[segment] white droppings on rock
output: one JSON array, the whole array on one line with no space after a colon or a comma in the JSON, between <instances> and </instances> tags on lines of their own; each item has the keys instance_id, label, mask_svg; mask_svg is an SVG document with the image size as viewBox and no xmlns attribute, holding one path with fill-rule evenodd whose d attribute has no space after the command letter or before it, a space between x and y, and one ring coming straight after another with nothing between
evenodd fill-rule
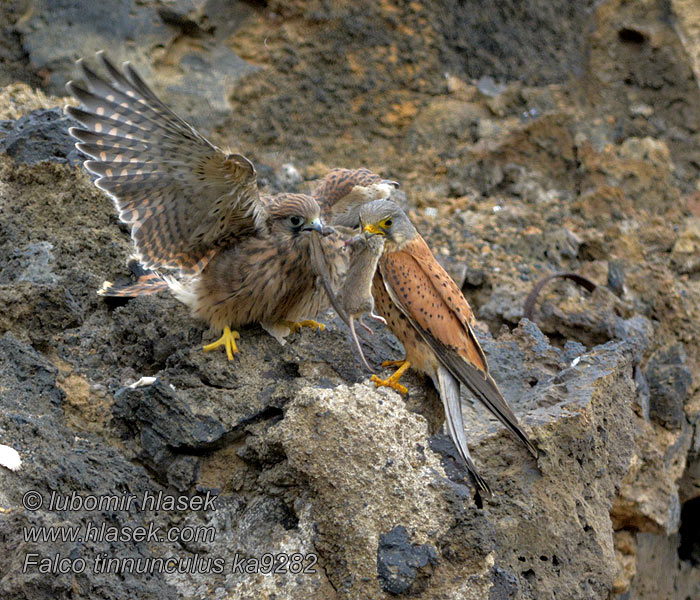
<instances>
[{"instance_id":1,"label":"white droppings on rock","mask_svg":"<svg viewBox=\"0 0 700 600\"><path fill-rule=\"evenodd\" d=\"M146 387L152 385L157 381L157 377L148 376L144 376L137 381L127 386L128 388L132 389L136 389L142 387Z\"/></svg>"},{"instance_id":2,"label":"white droppings on rock","mask_svg":"<svg viewBox=\"0 0 700 600\"><path fill-rule=\"evenodd\" d=\"M12 471L16 471L20 469L22 464L21 458L18 452L9 446L0 444L0 465Z\"/></svg>"}]
</instances>

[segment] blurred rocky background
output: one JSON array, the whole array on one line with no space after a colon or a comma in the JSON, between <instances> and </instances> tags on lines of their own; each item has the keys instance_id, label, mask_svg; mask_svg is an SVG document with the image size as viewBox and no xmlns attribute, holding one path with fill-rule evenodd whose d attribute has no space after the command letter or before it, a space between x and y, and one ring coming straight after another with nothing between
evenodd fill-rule
<instances>
[{"instance_id":1,"label":"blurred rocky background","mask_svg":"<svg viewBox=\"0 0 700 600\"><path fill-rule=\"evenodd\" d=\"M507 0L283 1L187 0L4 0L0 13L0 442L17 448L25 464L20 472L0 468L0 593L1 599L254 598L695 599L700 597L700 87L700 6L693 0ZM412 219L473 304L493 374L543 453L537 462L478 407L464 406L474 458L496 493L493 501L478 503L448 437L439 433L441 409L428 383L409 375L409 398L370 386L351 349L343 326L329 314L326 333L302 331L282 347L255 326L243 331L237 361L199 350L213 336L168 295L108 303L94 294L104 280L126 278L130 241L107 198L92 186L66 133L64 83L76 75L74 61L101 48L117 61L130 60L169 104L218 143L251 157L267 189L304 191L329 168L366 166L401 183ZM29 489L43 494L219 494L216 511L27 511L20 500ZM27 552L45 557L224 558L225 572L51 574L23 568ZM22 528L88 524L216 529L215 540L27 542ZM259 558L266 553L317 555L314 573L266 575L230 572L234 556ZM554 280L543 291L531 320L523 319L523 301L537 281L555 272L575 272L598 284L592 294L570 281ZM402 355L399 344L379 330L365 352L373 364ZM158 378L148 387L126 387L145 376Z\"/></svg>"}]
</instances>

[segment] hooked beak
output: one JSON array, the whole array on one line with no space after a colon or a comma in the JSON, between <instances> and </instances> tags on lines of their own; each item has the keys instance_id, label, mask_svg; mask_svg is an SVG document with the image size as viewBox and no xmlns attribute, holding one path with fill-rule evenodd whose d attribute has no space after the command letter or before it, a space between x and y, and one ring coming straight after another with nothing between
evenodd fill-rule
<instances>
[{"instance_id":1,"label":"hooked beak","mask_svg":"<svg viewBox=\"0 0 700 600\"><path fill-rule=\"evenodd\" d=\"M366 233L380 235L385 235L385 232L374 224L368 224L363 227L363 231Z\"/></svg>"},{"instance_id":2,"label":"hooked beak","mask_svg":"<svg viewBox=\"0 0 700 600\"><path fill-rule=\"evenodd\" d=\"M397 182L392 180L382 180L381 183L384 184L388 185L394 188L395 189L399 189L401 185Z\"/></svg>"},{"instance_id":3,"label":"hooked beak","mask_svg":"<svg viewBox=\"0 0 700 600\"><path fill-rule=\"evenodd\" d=\"M324 232L324 227L320 219L321 218L317 218L312 221L304 226L301 231L315 231L321 234L325 233Z\"/></svg>"}]
</instances>

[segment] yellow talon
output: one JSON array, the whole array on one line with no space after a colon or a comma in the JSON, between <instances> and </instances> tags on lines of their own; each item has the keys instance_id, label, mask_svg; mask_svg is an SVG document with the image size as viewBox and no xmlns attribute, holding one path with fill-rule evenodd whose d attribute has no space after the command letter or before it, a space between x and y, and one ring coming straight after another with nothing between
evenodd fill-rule
<instances>
[{"instance_id":1,"label":"yellow talon","mask_svg":"<svg viewBox=\"0 0 700 600\"><path fill-rule=\"evenodd\" d=\"M218 340L203 347L203 351L208 352L216 349L223 345L225 347L228 358L228 360L233 360L235 354L239 352L235 340L240 338L238 331L233 331L227 326L226 326L222 335Z\"/></svg>"},{"instance_id":2,"label":"yellow talon","mask_svg":"<svg viewBox=\"0 0 700 600\"><path fill-rule=\"evenodd\" d=\"M400 360L391 360L383 361L381 364L382 367L397 366L401 366L406 362L404 358Z\"/></svg>"},{"instance_id":3,"label":"yellow talon","mask_svg":"<svg viewBox=\"0 0 700 600\"><path fill-rule=\"evenodd\" d=\"M290 328L291 332L295 333L299 331L302 327L307 327L316 329L319 331L324 331L326 327L325 324L317 322L313 320L302 320L304 321L296 322L286 321L285 324Z\"/></svg>"},{"instance_id":4,"label":"yellow talon","mask_svg":"<svg viewBox=\"0 0 700 600\"><path fill-rule=\"evenodd\" d=\"M399 365L399 368L388 378L384 380L375 375L371 376L370 381L374 382L376 387L384 386L385 387L389 387L404 395L408 392L407 388L398 382L403 373L410 367L410 362L406 360L401 360L399 361L386 361L382 363L382 366L386 366Z\"/></svg>"}]
</instances>

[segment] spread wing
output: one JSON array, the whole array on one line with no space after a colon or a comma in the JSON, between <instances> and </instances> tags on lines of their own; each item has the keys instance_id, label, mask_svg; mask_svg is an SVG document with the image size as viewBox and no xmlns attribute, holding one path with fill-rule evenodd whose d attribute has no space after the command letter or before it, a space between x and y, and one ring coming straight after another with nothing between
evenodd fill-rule
<instances>
[{"instance_id":1,"label":"spread wing","mask_svg":"<svg viewBox=\"0 0 700 600\"><path fill-rule=\"evenodd\" d=\"M75 146L93 159L85 162L85 167L97 176L96 185L113 197L121 220L131 225L138 258L146 269L173 268L185 273L196 271L198 261L214 248L243 236L266 231L267 210L259 195L254 165L242 155L224 153L164 105L127 62L121 72L101 53L97 53L110 78L102 78L80 61L87 88L74 82L67 83L67 90L81 102L82 108L67 107L68 113L86 128L71 128L70 132L79 142Z\"/></svg>"},{"instance_id":2,"label":"spread wing","mask_svg":"<svg viewBox=\"0 0 700 600\"><path fill-rule=\"evenodd\" d=\"M489 373L485 357L471 326L474 321L473 313L460 291L434 257L422 237L418 236L399 251L385 254L380 261L380 269L384 284L392 300L407 317L436 355L441 364L464 385L509 429L537 456L537 451L520 427L516 417L506 402Z\"/></svg>"}]
</instances>

